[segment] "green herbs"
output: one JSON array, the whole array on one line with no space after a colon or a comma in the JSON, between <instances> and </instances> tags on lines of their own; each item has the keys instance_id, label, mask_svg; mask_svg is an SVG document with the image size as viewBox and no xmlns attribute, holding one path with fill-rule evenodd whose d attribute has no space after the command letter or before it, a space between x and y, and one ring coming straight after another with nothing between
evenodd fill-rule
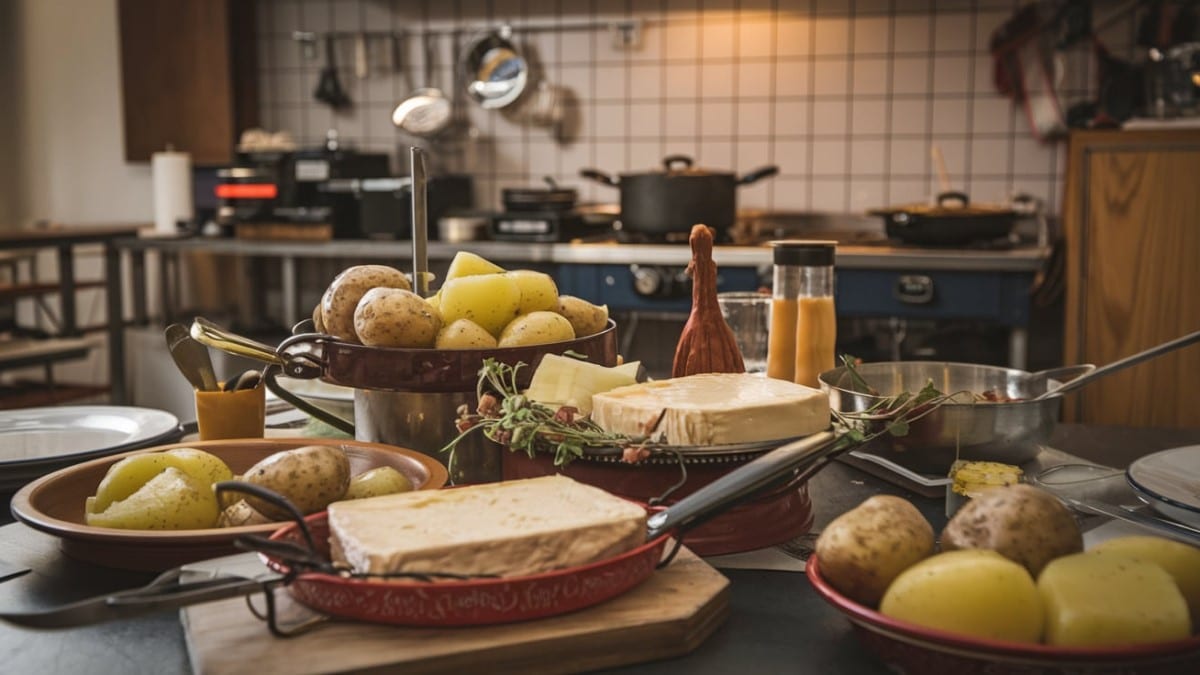
<instances>
[{"instance_id":1,"label":"green herbs","mask_svg":"<svg viewBox=\"0 0 1200 675\"><path fill-rule=\"evenodd\" d=\"M842 354L841 359L851 380L852 389L879 399L869 407L861 411L851 412L832 410L836 423L852 441L863 442L884 434L900 437L908 435L911 424L948 402L952 402L958 396L941 392L929 379L917 393L906 391L892 396L880 397L879 392L862 378L856 368L856 358Z\"/></svg>"},{"instance_id":2,"label":"green herbs","mask_svg":"<svg viewBox=\"0 0 1200 675\"><path fill-rule=\"evenodd\" d=\"M585 448L609 448L635 446L639 440L624 435L607 432L572 407L566 406L555 409L529 399L521 394L517 379L518 370L523 364L514 367L489 358L484 361L477 390L478 407L473 413L466 405L459 407L457 425L459 433L442 451L453 453L454 447L470 433L481 432L488 438L515 451L525 452L531 459L538 453L553 453L555 466L563 466L582 456Z\"/></svg>"}]
</instances>

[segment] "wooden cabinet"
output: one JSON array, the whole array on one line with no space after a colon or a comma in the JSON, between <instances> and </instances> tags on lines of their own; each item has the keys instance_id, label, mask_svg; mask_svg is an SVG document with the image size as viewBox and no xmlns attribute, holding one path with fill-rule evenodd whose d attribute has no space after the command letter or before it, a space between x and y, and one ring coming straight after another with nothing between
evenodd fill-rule
<instances>
[{"instance_id":1,"label":"wooden cabinet","mask_svg":"<svg viewBox=\"0 0 1200 675\"><path fill-rule=\"evenodd\" d=\"M152 153L171 147L190 153L195 165L224 165L232 161L238 135L246 128L257 125L257 68L254 41L254 3L230 0L119 0L119 19L125 150L127 162L148 162Z\"/></svg>"},{"instance_id":2,"label":"wooden cabinet","mask_svg":"<svg viewBox=\"0 0 1200 675\"><path fill-rule=\"evenodd\" d=\"M1073 133L1070 143L1064 222L1068 250L1064 362L1104 364L1200 328L1200 130L1155 131L1090 131ZM1200 346L1192 346L1104 378L1067 397L1066 414L1067 421L1148 427L1200 428Z\"/></svg>"}]
</instances>

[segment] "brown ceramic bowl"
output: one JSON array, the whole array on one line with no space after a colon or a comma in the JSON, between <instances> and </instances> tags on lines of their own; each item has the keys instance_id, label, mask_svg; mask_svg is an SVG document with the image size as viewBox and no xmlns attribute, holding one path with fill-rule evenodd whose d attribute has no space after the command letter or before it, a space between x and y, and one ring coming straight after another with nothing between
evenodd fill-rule
<instances>
[{"instance_id":1,"label":"brown ceramic bowl","mask_svg":"<svg viewBox=\"0 0 1200 675\"><path fill-rule=\"evenodd\" d=\"M304 438L274 439L242 439L170 444L109 456L68 467L47 475L25 486L13 497L11 506L14 517L29 526L60 538L62 551L73 558L108 567L148 571L160 571L189 562L237 553L232 543L236 537L248 534L268 535L281 527L282 523L225 528L161 531L115 529L89 526L85 523L84 506L87 497L93 495L109 467L125 457L183 447L202 449L223 459L236 475L244 472L260 460L276 452L306 445L331 445L341 447L348 456L352 475L380 466L392 466L406 475L418 489L438 489L447 483L447 472L444 466L428 456L415 451L388 445L349 440Z\"/></svg>"},{"instance_id":2,"label":"brown ceramic bowl","mask_svg":"<svg viewBox=\"0 0 1200 675\"><path fill-rule=\"evenodd\" d=\"M1101 675L1124 675L1131 674L1162 675L1200 672L1200 634L1184 640L1153 644L1086 648L1017 643L973 637L925 627L891 618L847 598L831 587L821 574L819 561L814 554L807 560L806 573L816 592L825 600L849 618L860 640L894 671L917 675L940 675L944 673L1002 675L1048 675L1053 673Z\"/></svg>"}]
</instances>

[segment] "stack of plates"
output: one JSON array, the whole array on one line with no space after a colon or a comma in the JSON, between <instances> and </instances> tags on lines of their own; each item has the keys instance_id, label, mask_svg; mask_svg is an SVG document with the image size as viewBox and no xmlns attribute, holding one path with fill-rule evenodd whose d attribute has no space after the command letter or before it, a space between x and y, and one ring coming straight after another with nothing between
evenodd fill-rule
<instances>
[{"instance_id":1,"label":"stack of plates","mask_svg":"<svg viewBox=\"0 0 1200 675\"><path fill-rule=\"evenodd\" d=\"M1131 464L1126 473L1127 481L1139 498L1163 516L1200 529L1200 444L1166 450L1142 457Z\"/></svg>"},{"instance_id":2,"label":"stack of plates","mask_svg":"<svg viewBox=\"0 0 1200 675\"><path fill-rule=\"evenodd\" d=\"M0 494L13 493L27 483L48 473L88 459L175 441L183 434L177 417L165 411L133 407L109 406L61 406L0 411Z\"/></svg>"}]
</instances>

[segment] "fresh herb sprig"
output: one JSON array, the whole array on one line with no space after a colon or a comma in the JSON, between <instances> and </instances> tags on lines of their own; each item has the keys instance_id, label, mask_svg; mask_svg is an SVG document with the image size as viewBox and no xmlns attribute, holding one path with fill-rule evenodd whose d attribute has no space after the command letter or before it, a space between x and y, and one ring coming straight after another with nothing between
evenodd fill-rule
<instances>
[{"instance_id":1,"label":"fresh herb sprig","mask_svg":"<svg viewBox=\"0 0 1200 675\"><path fill-rule=\"evenodd\" d=\"M836 410L832 411L836 424L851 442L861 443L885 434L897 437L907 436L912 423L931 413L944 404L956 401L961 397L961 393L947 394L941 391L929 379L917 393L906 391L890 396L880 397L879 392L866 381L857 370L857 358L842 354L841 358L851 382L852 390L878 397L877 401L863 411L848 412Z\"/></svg>"},{"instance_id":2,"label":"fresh herb sprig","mask_svg":"<svg viewBox=\"0 0 1200 675\"><path fill-rule=\"evenodd\" d=\"M570 406L563 406L556 409L532 400L521 394L517 379L518 370L525 364L513 366L488 358L483 363L477 388L478 408L473 412L465 405L459 407L457 425L459 435L442 448L442 452L450 452L452 462L454 448L466 436L477 431L514 451L523 451L532 459L539 453L553 453L555 466L563 466L582 456L585 448L634 447L644 440L606 431Z\"/></svg>"}]
</instances>

